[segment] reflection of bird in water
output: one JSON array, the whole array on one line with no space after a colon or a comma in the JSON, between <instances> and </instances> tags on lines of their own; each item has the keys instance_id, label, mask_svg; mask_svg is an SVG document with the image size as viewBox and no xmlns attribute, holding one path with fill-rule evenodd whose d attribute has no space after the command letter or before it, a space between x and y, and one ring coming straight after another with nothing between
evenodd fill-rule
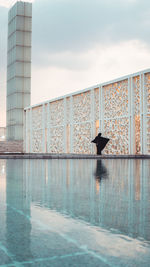
<instances>
[{"instance_id":1,"label":"reflection of bird in water","mask_svg":"<svg viewBox=\"0 0 150 267\"><path fill-rule=\"evenodd\" d=\"M104 165L101 160L97 160L97 164L96 169L94 175L96 180L100 183L102 179L104 179L108 178L108 173L107 169Z\"/></svg>"}]
</instances>

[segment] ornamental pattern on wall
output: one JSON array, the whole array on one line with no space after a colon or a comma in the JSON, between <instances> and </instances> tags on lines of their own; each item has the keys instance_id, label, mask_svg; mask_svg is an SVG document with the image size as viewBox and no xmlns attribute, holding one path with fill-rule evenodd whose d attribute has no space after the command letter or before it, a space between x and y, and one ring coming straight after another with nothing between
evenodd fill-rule
<instances>
[{"instance_id":1,"label":"ornamental pattern on wall","mask_svg":"<svg viewBox=\"0 0 150 267\"><path fill-rule=\"evenodd\" d=\"M51 101L25 109L25 120L26 122L24 127L25 137L24 149L28 152L73 153L89 154L96 153L96 150L91 141L100 131L102 135L109 138L110 140L103 151L103 154L139 154L150 153L150 72L140 72L112 82L98 85L94 87L56 99L56 100Z\"/></svg>"}]
</instances>

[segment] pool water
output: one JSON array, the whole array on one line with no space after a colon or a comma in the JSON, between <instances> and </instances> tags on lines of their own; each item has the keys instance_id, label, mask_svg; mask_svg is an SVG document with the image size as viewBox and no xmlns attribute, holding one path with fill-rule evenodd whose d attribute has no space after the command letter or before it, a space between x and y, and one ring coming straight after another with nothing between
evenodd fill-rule
<instances>
[{"instance_id":1,"label":"pool water","mask_svg":"<svg viewBox=\"0 0 150 267\"><path fill-rule=\"evenodd\" d=\"M115 267L120 266L135 266L137 267L150 266L150 160L116 159L90 160L81 159L63 160L23 160L0 160L0 266L13 266L17 267L24 266L33 266L37 267L54 266L103 266L111 266Z\"/></svg>"}]
</instances>

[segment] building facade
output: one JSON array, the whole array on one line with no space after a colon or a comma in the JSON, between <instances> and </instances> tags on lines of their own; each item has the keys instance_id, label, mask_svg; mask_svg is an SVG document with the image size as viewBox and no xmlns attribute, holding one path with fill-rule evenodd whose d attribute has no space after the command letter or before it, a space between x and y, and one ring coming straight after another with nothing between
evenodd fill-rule
<instances>
[{"instance_id":1,"label":"building facade","mask_svg":"<svg viewBox=\"0 0 150 267\"><path fill-rule=\"evenodd\" d=\"M67 95L62 97L25 108L24 113L24 151L31 153L72 153L91 154L96 153L95 145L90 142L99 132L111 139L102 153L104 154L150 154L150 70L146 70L141 72L126 76L113 81L97 85L87 89Z\"/></svg>"},{"instance_id":2,"label":"building facade","mask_svg":"<svg viewBox=\"0 0 150 267\"><path fill-rule=\"evenodd\" d=\"M8 141L16 140L23 141L23 120L24 108L30 104L31 84L31 45L32 23L32 4L19 1L9 10L8 19L8 40L7 63L7 100L6 133L6 137Z\"/></svg>"}]
</instances>

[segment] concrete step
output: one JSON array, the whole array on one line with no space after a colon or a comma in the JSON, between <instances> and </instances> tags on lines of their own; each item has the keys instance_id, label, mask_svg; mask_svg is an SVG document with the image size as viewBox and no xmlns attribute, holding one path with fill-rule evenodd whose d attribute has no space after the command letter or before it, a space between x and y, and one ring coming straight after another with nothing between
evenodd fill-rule
<instances>
[{"instance_id":1,"label":"concrete step","mask_svg":"<svg viewBox=\"0 0 150 267\"><path fill-rule=\"evenodd\" d=\"M21 141L0 141L0 153L10 152L11 154L11 152L15 153L16 152L21 152L22 154L23 150L23 142Z\"/></svg>"}]
</instances>

